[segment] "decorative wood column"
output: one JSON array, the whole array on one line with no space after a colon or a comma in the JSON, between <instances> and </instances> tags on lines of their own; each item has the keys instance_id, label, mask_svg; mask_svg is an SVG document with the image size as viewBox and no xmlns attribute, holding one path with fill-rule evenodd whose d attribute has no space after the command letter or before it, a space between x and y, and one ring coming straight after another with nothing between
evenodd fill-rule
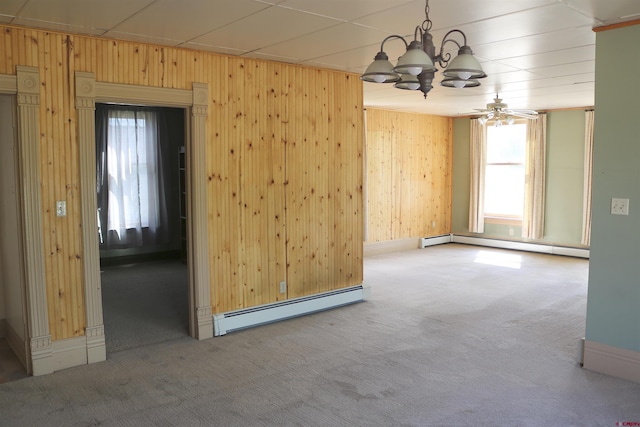
<instances>
[{"instance_id":1,"label":"decorative wood column","mask_svg":"<svg viewBox=\"0 0 640 427\"><path fill-rule=\"evenodd\" d=\"M97 204L95 183L96 175L95 112L96 85L94 73L76 72L75 79L76 98L75 102L78 118L78 132L80 172L80 197L84 202L82 212L83 266L86 314L86 327L85 332L87 356L87 364L106 360L106 349L104 331L101 288L99 251L98 244Z\"/></svg>"},{"instance_id":2,"label":"decorative wood column","mask_svg":"<svg viewBox=\"0 0 640 427\"><path fill-rule=\"evenodd\" d=\"M193 302L195 306L195 338L200 340L213 337L213 323L210 294L208 263L207 187L206 154L206 123L208 112L208 85L201 83L193 83L192 124L192 135L191 144L187 146L187 154L188 162L187 167L191 169L190 175L191 179L187 193L190 197L188 216L191 220L189 235L191 239L188 254L194 288Z\"/></svg>"},{"instance_id":3,"label":"decorative wood column","mask_svg":"<svg viewBox=\"0 0 640 427\"><path fill-rule=\"evenodd\" d=\"M40 131L39 122L40 100L40 85L38 68L17 66L18 141L18 161L20 169L20 193L24 235L23 256L24 262L28 316L29 343L32 375L40 375L53 372L52 344L48 320L48 310L44 264L44 255L42 213L40 194L39 145Z\"/></svg>"}]
</instances>

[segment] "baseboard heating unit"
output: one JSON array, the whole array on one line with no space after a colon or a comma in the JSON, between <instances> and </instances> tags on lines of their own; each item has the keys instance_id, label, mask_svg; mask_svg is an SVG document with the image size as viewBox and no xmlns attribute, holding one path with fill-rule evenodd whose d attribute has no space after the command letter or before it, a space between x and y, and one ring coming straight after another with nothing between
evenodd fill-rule
<instances>
[{"instance_id":1,"label":"baseboard heating unit","mask_svg":"<svg viewBox=\"0 0 640 427\"><path fill-rule=\"evenodd\" d=\"M446 235L437 236L429 237L425 237L420 239L420 244L419 248L423 249L427 247L441 244L450 243L453 241L453 236L450 234Z\"/></svg>"},{"instance_id":2,"label":"baseboard heating unit","mask_svg":"<svg viewBox=\"0 0 640 427\"><path fill-rule=\"evenodd\" d=\"M318 294L245 309L213 315L214 331L214 336L221 336L230 332L251 327L326 310L362 301L368 298L369 287L356 286Z\"/></svg>"}]
</instances>

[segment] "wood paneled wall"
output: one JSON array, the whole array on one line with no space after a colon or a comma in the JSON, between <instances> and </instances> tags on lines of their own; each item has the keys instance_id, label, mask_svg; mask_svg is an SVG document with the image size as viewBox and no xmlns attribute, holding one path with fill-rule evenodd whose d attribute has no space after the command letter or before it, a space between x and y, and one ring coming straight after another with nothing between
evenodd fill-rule
<instances>
[{"instance_id":1,"label":"wood paneled wall","mask_svg":"<svg viewBox=\"0 0 640 427\"><path fill-rule=\"evenodd\" d=\"M335 289L362 283L363 197L363 125L362 86L356 75L188 50L13 27L0 27L0 74L16 74L15 65L39 67L41 82L41 130L40 147L43 218L50 330L53 341L83 335L85 324L82 275L82 251L77 128L73 81L75 71L93 72L97 81L191 90L192 82L208 83L210 98L207 131L207 177L195 177L208 181L209 247L212 309L217 313ZM67 217L55 217L55 200L67 200ZM288 292L281 295L279 282L287 280Z\"/></svg>"},{"instance_id":2,"label":"wood paneled wall","mask_svg":"<svg viewBox=\"0 0 640 427\"><path fill-rule=\"evenodd\" d=\"M445 117L371 109L366 110L366 206L367 216L366 242L378 242L406 238L425 237L451 233L452 152L452 119Z\"/></svg>"}]
</instances>

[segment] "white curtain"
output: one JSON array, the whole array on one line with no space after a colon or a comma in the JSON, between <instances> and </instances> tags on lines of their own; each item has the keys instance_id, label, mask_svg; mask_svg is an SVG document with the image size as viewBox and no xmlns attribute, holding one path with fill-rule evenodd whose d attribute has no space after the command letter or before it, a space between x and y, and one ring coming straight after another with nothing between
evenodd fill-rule
<instances>
[{"instance_id":1,"label":"white curtain","mask_svg":"<svg viewBox=\"0 0 640 427\"><path fill-rule=\"evenodd\" d=\"M592 200L591 196L592 190L592 180L593 158L594 126L594 110L589 111L585 111L585 145L584 168L583 206L583 222L581 243L584 245L590 245L591 227L591 204Z\"/></svg>"},{"instance_id":2,"label":"white curtain","mask_svg":"<svg viewBox=\"0 0 640 427\"><path fill-rule=\"evenodd\" d=\"M167 241L167 208L165 198L165 183L168 170L164 146L167 138L158 131L164 121L159 119L160 112L154 109L138 107L105 106L101 105L96 107L97 176L98 214L101 248L123 248L157 244Z\"/></svg>"},{"instance_id":3,"label":"white curtain","mask_svg":"<svg viewBox=\"0 0 640 427\"><path fill-rule=\"evenodd\" d=\"M486 154L486 129L478 119L470 119L470 197L469 220L469 231L476 233L484 233L484 196L485 176Z\"/></svg>"},{"instance_id":4,"label":"white curtain","mask_svg":"<svg viewBox=\"0 0 640 427\"><path fill-rule=\"evenodd\" d=\"M545 189L546 151L546 128L547 114L541 113L536 120L527 120L527 144L524 209L522 228L522 237L529 239L541 239L544 234Z\"/></svg>"},{"instance_id":5,"label":"white curtain","mask_svg":"<svg viewBox=\"0 0 640 427\"><path fill-rule=\"evenodd\" d=\"M146 226L152 234L158 229L157 189L156 116L155 112L145 111L128 111L110 110L109 115L109 124L107 146L107 161L109 196L108 229L116 231L121 241L129 230L135 230L136 239L142 242L142 228Z\"/></svg>"}]
</instances>

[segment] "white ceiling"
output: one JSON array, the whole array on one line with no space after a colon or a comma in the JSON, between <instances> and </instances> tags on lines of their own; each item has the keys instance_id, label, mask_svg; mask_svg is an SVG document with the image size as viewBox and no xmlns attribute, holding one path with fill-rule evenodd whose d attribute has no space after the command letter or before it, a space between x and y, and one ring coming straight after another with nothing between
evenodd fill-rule
<instances>
[{"instance_id":1,"label":"white ceiling","mask_svg":"<svg viewBox=\"0 0 640 427\"><path fill-rule=\"evenodd\" d=\"M58 0L1 0L0 5L0 23L32 27L193 49L362 73L379 50L381 41L390 34L413 37L414 30L425 18L425 0ZM591 28L640 18L640 0L430 0L430 10L434 39L437 48L448 30L455 28L465 31L468 42L488 75L477 88L463 89L443 88L438 82L425 101L420 92L398 90L387 84L364 83L364 102L366 106L451 116L464 115L491 102L497 91L510 108L555 109L594 106L595 34ZM391 40L384 45L389 58L397 58L403 53L404 45L398 40ZM437 83L441 78L441 73L436 73Z\"/></svg>"}]
</instances>

